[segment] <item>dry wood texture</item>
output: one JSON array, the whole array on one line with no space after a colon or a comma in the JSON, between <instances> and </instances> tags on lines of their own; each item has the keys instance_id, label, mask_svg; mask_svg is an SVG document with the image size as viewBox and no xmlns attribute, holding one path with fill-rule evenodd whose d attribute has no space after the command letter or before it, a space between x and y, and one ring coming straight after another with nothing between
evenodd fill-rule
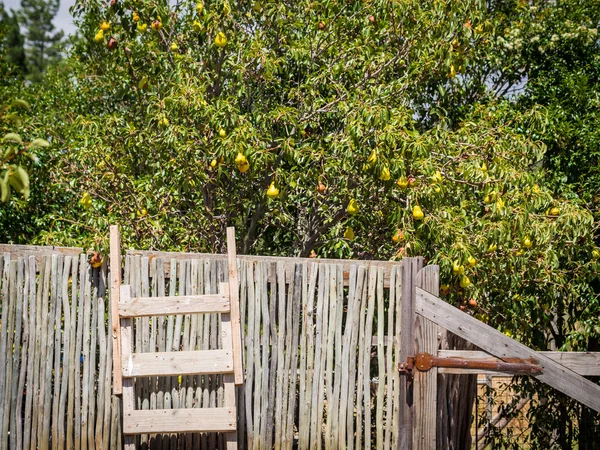
<instances>
[{"instance_id":1,"label":"dry wood texture","mask_svg":"<svg viewBox=\"0 0 600 450\"><path fill-rule=\"evenodd\" d=\"M160 360L155 371L138 376L133 386L123 386L140 417L151 421L164 416L171 432L160 435L122 436L121 398L112 395L114 342L111 318L115 316L110 297L111 278L108 263L93 269L84 255L40 249L19 258L19 250L13 254L0 254L0 292L2 307L0 343L0 389L0 431L4 448L110 449L115 448L191 449L228 448L235 433L182 433L189 426L177 420L179 408L198 408L198 418L231 421L230 415L218 415L232 402L232 393L223 385L227 375L213 374L205 365L232 363L231 357L201 360L198 366L186 360L186 352L201 350L223 352L223 339L230 335L217 319L220 313L194 314L188 309L177 315L156 317L151 310L148 316L132 320L131 342L134 362L139 358L166 358L180 352L169 364L182 365L181 376L162 377ZM401 292L399 263L298 260L246 257L237 258L244 382L235 392L238 448L365 448L379 448L383 441L392 449L397 441L398 381L396 370L400 326L399 303ZM123 283L131 285L131 297L161 298L219 294L219 284L230 280L227 257L163 258L143 254L129 254L123 257ZM213 416L204 408L216 408Z\"/></svg>"}]
</instances>

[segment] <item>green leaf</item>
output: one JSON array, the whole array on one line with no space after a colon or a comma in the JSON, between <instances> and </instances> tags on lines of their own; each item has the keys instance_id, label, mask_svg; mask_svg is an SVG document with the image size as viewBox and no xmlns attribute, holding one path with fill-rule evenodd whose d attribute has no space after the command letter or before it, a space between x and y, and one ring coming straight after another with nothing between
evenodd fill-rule
<instances>
[{"instance_id":1,"label":"green leaf","mask_svg":"<svg viewBox=\"0 0 600 450\"><path fill-rule=\"evenodd\" d=\"M4 136L3 141L14 142L19 144L23 144L23 142L21 138L18 134L14 133L8 133Z\"/></svg>"},{"instance_id":2,"label":"green leaf","mask_svg":"<svg viewBox=\"0 0 600 450\"><path fill-rule=\"evenodd\" d=\"M10 107L19 107L28 110L30 109L30 107L29 103L24 100L20 99L14 99L11 103Z\"/></svg>"},{"instance_id":3,"label":"green leaf","mask_svg":"<svg viewBox=\"0 0 600 450\"><path fill-rule=\"evenodd\" d=\"M34 140L30 143L30 147L36 147L45 148L50 147L50 143L43 139L39 138Z\"/></svg>"}]
</instances>

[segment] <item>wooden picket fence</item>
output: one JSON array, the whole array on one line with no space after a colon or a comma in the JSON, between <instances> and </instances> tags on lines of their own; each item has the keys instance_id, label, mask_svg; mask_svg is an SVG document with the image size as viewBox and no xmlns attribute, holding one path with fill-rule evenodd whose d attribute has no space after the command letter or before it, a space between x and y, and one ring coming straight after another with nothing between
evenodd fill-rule
<instances>
[{"instance_id":1,"label":"wooden picket fence","mask_svg":"<svg viewBox=\"0 0 600 450\"><path fill-rule=\"evenodd\" d=\"M401 276L399 263L364 261L343 261L239 256L240 304L243 329L245 384L237 390L239 448L258 449L397 448L400 379L396 366L399 359ZM92 268L85 255L65 254L58 249L27 256L17 248L4 247L0 259L2 308L0 346L0 449L121 449L120 398L112 395L112 350L107 261L100 268ZM131 284L134 296L190 295L217 292L219 282L227 279L226 255L184 254L129 251L124 259L124 284ZM135 351L176 351L214 349L221 346L217 315L188 315L135 319ZM219 407L223 402L223 387L218 375L173 377L147 377L135 380L137 409ZM138 436L141 448L161 449L222 448L220 435Z\"/></svg>"}]
</instances>

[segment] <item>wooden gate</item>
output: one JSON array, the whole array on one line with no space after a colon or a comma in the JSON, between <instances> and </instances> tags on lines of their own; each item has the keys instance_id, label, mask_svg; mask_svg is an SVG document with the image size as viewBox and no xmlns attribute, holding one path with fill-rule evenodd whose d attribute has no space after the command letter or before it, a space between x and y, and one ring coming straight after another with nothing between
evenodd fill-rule
<instances>
[{"instance_id":1,"label":"wooden gate","mask_svg":"<svg viewBox=\"0 0 600 450\"><path fill-rule=\"evenodd\" d=\"M437 442L438 408L438 365L449 366L467 366L445 373L475 374L483 370L471 367L481 365L495 366L498 372L511 373L527 373L596 411L600 411L600 387L582 376L577 371L590 375L590 370L582 370L582 363L589 360L590 353L560 352L539 352L533 350L463 312L439 298L439 267L433 265L422 268L422 258L405 258L402 262L402 331L400 345L401 356L398 369L405 375L400 387L400 423L398 449L403 450L445 448ZM449 332L476 345L482 351L447 351L440 347ZM598 366L598 360L595 354L591 364ZM563 358L566 353L570 358Z\"/></svg>"}]
</instances>

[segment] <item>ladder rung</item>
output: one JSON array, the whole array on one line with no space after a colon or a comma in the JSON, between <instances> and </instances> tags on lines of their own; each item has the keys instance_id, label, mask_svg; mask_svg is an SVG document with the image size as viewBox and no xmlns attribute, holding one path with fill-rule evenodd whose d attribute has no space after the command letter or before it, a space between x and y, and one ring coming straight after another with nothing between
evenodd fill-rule
<instances>
[{"instance_id":1,"label":"ladder rung","mask_svg":"<svg viewBox=\"0 0 600 450\"><path fill-rule=\"evenodd\" d=\"M227 350L205 350L201 351L185 351L169 352L147 353L132 353L130 361L123 361L123 372L123 377L152 376L183 375L215 374L224 373L233 373L233 360L231 352Z\"/></svg>"},{"instance_id":2,"label":"ladder rung","mask_svg":"<svg viewBox=\"0 0 600 450\"><path fill-rule=\"evenodd\" d=\"M123 424L123 434L164 433L207 432L227 432L236 430L236 417L235 408L203 408L197 409L192 408L188 409L146 410L124 411Z\"/></svg>"},{"instance_id":3,"label":"ladder rung","mask_svg":"<svg viewBox=\"0 0 600 450\"><path fill-rule=\"evenodd\" d=\"M210 294L208 295L180 296L160 297L140 297L132 298L129 303L119 303L119 313L120 317L130 317L153 316L204 313L225 313L230 312L230 301L228 297L218 294Z\"/></svg>"}]
</instances>

